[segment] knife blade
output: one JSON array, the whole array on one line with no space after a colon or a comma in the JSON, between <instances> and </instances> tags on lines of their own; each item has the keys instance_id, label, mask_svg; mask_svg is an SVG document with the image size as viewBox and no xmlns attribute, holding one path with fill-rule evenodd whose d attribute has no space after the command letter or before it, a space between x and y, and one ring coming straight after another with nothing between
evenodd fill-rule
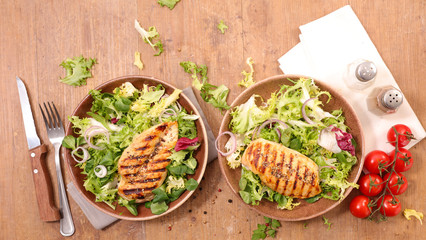
<instances>
[{"instance_id":1,"label":"knife blade","mask_svg":"<svg viewBox=\"0 0 426 240\"><path fill-rule=\"evenodd\" d=\"M58 221L61 217L58 209L55 205L53 196L52 185L45 159L47 149L46 145L42 144L41 143L36 131L34 120L26 88L22 80L18 77L16 77L20 102L27 141L29 150L29 154L32 164L33 180L34 180L36 196L41 220L46 221Z\"/></svg>"}]
</instances>

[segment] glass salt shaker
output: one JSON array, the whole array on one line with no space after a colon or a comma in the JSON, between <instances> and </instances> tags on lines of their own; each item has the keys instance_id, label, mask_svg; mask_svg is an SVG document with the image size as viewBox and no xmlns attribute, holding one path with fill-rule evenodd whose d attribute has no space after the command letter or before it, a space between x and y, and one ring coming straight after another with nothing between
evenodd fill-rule
<instances>
[{"instance_id":1,"label":"glass salt shaker","mask_svg":"<svg viewBox=\"0 0 426 240\"><path fill-rule=\"evenodd\" d=\"M377 74L377 70L376 66L373 62L363 59L359 59L348 65L348 67L344 79L349 88L360 90L364 89L372 85L375 79Z\"/></svg>"},{"instance_id":2,"label":"glass salt shaker","mask_svg":"<svg viewBox=\"0 0 426 240\"><path fill-rule=\"evenodd\" d=\"M402 92L394 87L392 86L384 86L380 91L377 96L377 107L385 113L395 113L403 102L404 98Z\"/></svg>"}]
</instances>

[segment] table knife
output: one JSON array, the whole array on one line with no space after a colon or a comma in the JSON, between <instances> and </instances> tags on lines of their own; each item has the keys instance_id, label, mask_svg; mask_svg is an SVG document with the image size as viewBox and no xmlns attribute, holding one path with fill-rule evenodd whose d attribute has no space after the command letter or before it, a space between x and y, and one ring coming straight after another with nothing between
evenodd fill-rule
<instances>
[{"instance_id":1,"label":"table knife","mask_svg":"<svg viewBox=\"0 0 426 240\"><path fill-rule=\"evenodd\" d=\"M45 157L47 150L47 146L41 143L37 134L26 88L22 80L18 77L16 77L22 113L24 125L29 151L29 155L32 165L32 173L34 182L40 217L42 221L57 221L61 218L59 210L56 207L54 203L52 184L48 171L45 159Z\"/></svg>"}]
</instances>

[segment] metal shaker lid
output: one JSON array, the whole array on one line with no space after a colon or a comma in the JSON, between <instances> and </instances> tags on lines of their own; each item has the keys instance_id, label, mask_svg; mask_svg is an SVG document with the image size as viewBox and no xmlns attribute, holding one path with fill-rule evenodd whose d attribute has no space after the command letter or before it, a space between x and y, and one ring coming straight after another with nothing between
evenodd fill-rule
<instances>
[{"instance_id":1,"label":"metal shaker lid","mask_svg":"<svg viewBox=\"0 0 426 240\"><path fill-rule=\"evenodd\" d=\"M389 109L393 110L398 108L403 102L403 100L404 98L402 93L398 90L394 88L387 90L383 95L382 99L381 99L383 106L384 106Z\"/></svg>"},{"instance_id":2,"label":"metal shaker lid","mask_svg":"<svg viewBox=\"0 0 426 240\"><path fill-rule=\"evenodd\" d=\"M357 79L363 82L367 82L374 79L375 78L377 73L377 69L374 63L370 61L364 61L358 65L355 71L355 76L356 74Z\"/></svg>"}]
</instances>

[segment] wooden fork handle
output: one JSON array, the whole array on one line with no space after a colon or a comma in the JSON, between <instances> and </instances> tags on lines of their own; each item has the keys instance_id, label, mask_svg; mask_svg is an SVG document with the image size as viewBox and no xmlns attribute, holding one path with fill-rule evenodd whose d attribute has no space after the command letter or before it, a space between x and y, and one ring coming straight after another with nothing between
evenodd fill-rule
<instances>
[{"instance_id":1,"label":"wooden fork handle","mask_svg":"<svg viewBox=\"0 0 426 240\"><path fill-rule=\"evenodd\" d=\"M32 172L35 188L39 211L40 216L41 220L46 222L53 221L57 221L61 218L59 210L55 207L52 186L51 178L50 178L45 159L47 149L46 145L43 144L35 148L29 150L30 157L32 164Z\"/></svg>"}]
</instances>

